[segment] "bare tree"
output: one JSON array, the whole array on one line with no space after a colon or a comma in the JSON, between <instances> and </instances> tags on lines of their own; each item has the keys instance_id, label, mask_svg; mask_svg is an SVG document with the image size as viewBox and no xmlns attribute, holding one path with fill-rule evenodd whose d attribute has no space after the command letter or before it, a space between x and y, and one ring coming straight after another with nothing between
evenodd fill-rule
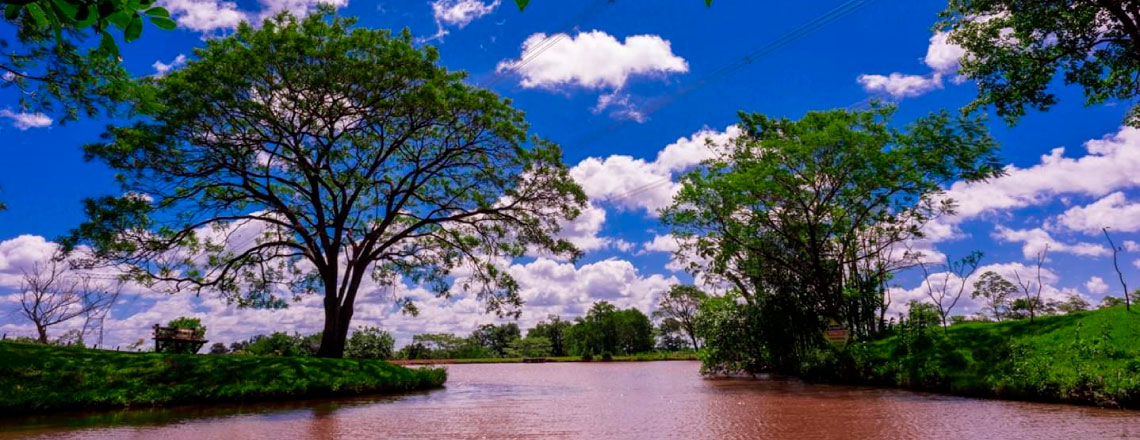
<instances>
[{"instance_id":1,"label":"bare tree","mask_svg":"<svg viewBox=\"0 0 1140 440\"><path fill-rule=\"evenodd\" d=\"M119 288L105 289L93 281L91 276L72 272L67 263L53 259L45 264L34 263L30 270L23 271L23 279L21 283L20 313L32 321L35 325L40 343L48 343L48 328L81 316L85 318L82 333L86 333L94 322L101 322L107 311L114 303L119 293Z\"/></svg>"},{"instance_id":2,"label":"bare tree","mask_svg":"<svg viewBox=\"0 0 1140 440\"><path fill-rule=\"evenodd\" d=\"M1014 270L1014 274L1018 284L1025 296L1025 306L1030 318L1031 323L1034 320L1037 310L1042 304L1040 297L1043 288L1042 277L1042 268L1048 249L1048 244L1045 249L1038 253L1036 269L1036 285L1034 289L1033 281L1029 279L1023 280L1018 270Z\"/></svg>"},{"instance_id":3,"label":"bare tree","mask_svg":"<svg viewBox=\"0 0 1140 440\"><path fill-rule=\"evenodd\" d=\"M684 333L690 340L694 349L699 350L700 346L699 340L696 334L696 325L695 321L701 302L708 297L706 293L694 286L688 285L674 285L660 300L657 311L653 312L654 317L663 318L663 328L676 328Z\"/></svg>"},{"instance_id":4,"label":"bare tree","mask_svg":"<svg viewBox=\"0 0 1140 440\"><path fill-rule=\"evenodd\" d=\"M930 281L931 275L925 262L920 259L917 262L923 273L928 296L937 308L942 322L943 328L947 327L948 317L960 299L965 289L967 279L975 272L980 264L983 254L979 251L974 251L957 261L951 262L948 258L944 268L942 283L936 288ZM952 275L959 280L957 289L952 289L950 283Z\"/></svg>"},{"instance_id":5,"label":"bare tree","mask_svg":"<svg viewBox=\"0 0 1140 440\"><path fill-rule=\"evenodd\" d=\"M1118 258L1117 259L1119 249L1115 245L1110 236L1106 226L1102 230L1113 251L1113 264L1114 268L1117 273L1123 288L1123 294L1125 306L1127 311L1130 311L1130 296L1129 291L1121 270L1119 269Z\"/></svg>"}]
</instances>

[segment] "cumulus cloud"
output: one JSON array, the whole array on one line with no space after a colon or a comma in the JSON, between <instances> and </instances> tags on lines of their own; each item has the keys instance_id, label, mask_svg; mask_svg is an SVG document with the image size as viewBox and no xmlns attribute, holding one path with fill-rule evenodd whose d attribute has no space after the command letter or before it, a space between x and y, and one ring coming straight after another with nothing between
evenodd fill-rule
<instances>
[{"instance_id":1,"label":"cumulus cloud","mask_svg":"<svg viewBox=\"0 0 1140 440\"><path fill-rule=\"evenodd\" d=\"M316 9L318 5L325 4L338 8L347 6L349 0L259 0L260 9L256 11L240 10L236 2L221 0L160 0L158 4L168 9L180 27L209 34L219 31L235 29L242 21L258 23L283 11L287 11L297 16L304 16Z\"/></svg>"},{"instance_id":2,"label":"cumulus cloud","mask_svg":"<svg viewBox=\"0 0 1140 440\"><path fill-rule=\"evenodd\" d=\"M1017 209L1048 204L1059 198L1075 196L1104 197L1122 190L1140 187L1140 130L1124 126L1118 132L1084 143L1085 155L1075 158L1065 157L1065 147L1056 148L1041 157L1040 163L1026 168L1021 168L1011 165L1005 168L1006 175L983 182L957 182L951 185L941 197L953 200L957 206L955 214L928 224L927 230L936 232L937 241L957 237L956 226L963 222L987 214L1011 211ZM1121 196L1109 197L1094 209L1076 210L1064 220L1065 224L1089 230L1094 226L1089 221L1110 221L1120 227L1129 226L1132 219L1099 217L1106 207L1131 207Z\"/></svg>"},{"instance_id":3,"label":"cumulus cloud","mask_svg":"<svg viewBox=\"0 0 1140 440\"><path fill-rule=\"evenodd\" d=\"M180 27L202 32L209 33L221 30L234 29L242 22L248 19L246 13L238 9L237 4L233 2L218 0L161 0L158 4L169 10Z\"/></svg>"},{"instance_id":4,"label":"cumulus cloud","mask_svg":"<svg viewBox=\"0 0 1140 440\"><path fill-rule=\"evenodd\" d=\"M611 107L617 109L611 114L616 117L644 122L646 115L636 109L629 95L621 92L632 77L663 77L670 74L688 72L688 62L673 53L670 42L656 35L630 35L622 41L602 31L595 30L571 35L563 33L551 35L540 33L533 34L524 41L519 59L501 61L496 69L500 74L511 73L520 75L520 85L525 88L538 88L550 90L562 90L566 88L578 88L590 90L609 90L600 97L593 111L600 112Z\"/></svg>"},{"instance_id":5,"label":"cumulus cloud","mask_svg":"<svg viewBox=\"0 0 1140 440\"><path fill-rule=\"evenodd\" d=\"M179 54L168 64L156 61L151 65L155 70L157 76L163 76L172 70L185 65L187 60L186 56L183 54Z\"/></svg>"},{"instance_id":6,"label":"cumulus cloud","mask_svg":"<svg viewBox=\"0 0 1140 440\"><path fill-rule=\"evenodd\" d=\"M933 90L942 88L942 82L941 75L936 74L930 75L908 75L895 72L887 76L870 74L859 75L857 81L869 93L883 93L895 98L916 97Z\"/></svg>"},{"instance_id":7,"label":"cumulus cloud","mask_svg":"<svg viewBox=\"0 0 1140 440\"><path fill-rule=\"evenodd\" d=\"M1114 231L1129 232L1140 231L1140 203L1133 203L1128 200L1124 193L1118 191L1110 194L1086 206L1072 207L1057 217L1057 224L1062 227L1092 235L1101 233L1103 228L1107 227ZM1130 245L1125 243L1126 248ZM1131 242L1134 246L1136 242Z\"/></svg>"},{"instance_id":8,"label":"cumulus cloud","mask_svg":"<svg viewBox=\"0 0 1140 440\"><path fill-rule=\"evenodd\" d=\"M959 84L965 80L956 74L961 57L965 55L965 50L961 47L948 42L948 34L941 32L937 32L930 38L927 53L923 61L932 71L926 75L907 74L895 72L888 75L872 74L864 74L857 77L857 82L869 93L885 94L896 99L921 96L931 91L943 88L943 78L950 75L952 83Z\"/></svg>"},{"instance_id":9,"label":"cumulus cloud","mask_svg":"<svg viewBox=\"0 0 1140 440\"><path fill-rule=\"evenodd\" d=\"M666 235L655 235L653 239L643 244L643 249L647 252L657 252L672 253L678 251L680 248L680 244L677 237L668 234Z\"/></svg>"},{"instance_id":10,"label":"cumulus cloud","mask_svg":"<svg viewBox=\"0 0 1140 440\"><path fill-rule=\"evenodd\" d=\"M431 3L434 18L441 23L462 28L466 26L473 21L491 13L501 4L500 0L496 0L490 3L474 0L437 0Z\"/></svg>"},{"instance_id":11,"label":"cumulus cloud","mask_svg":"<svg viewBox=\"0 0 1140 440\"><path fill-rule=\"evenodd\" d=\"M1088 292L1094 294L1103 294L1107 291L1109 287L1105 281L1101 277L1093 276L1084 284Z\"/></svg>"},{"instance_id":12,"label":"cumulus cloud","mask_svg":"<svg viewBox=\"0 0 1140 440\"><path fill-rule=\"evenodd\" d=\"M1013 229L998 225L994 229L993 237L1004 242L1014 242L1023 243L1022 251L1025 258L1036 258L1041 252L1054 253L1066 253L1084 256L1105 256L1111 254L1110 250L1103 245L1081 242L1070 244L1063 243L1054 239L1048 232L1041 228L1027 229Z\"/></svg>"},{"instance_id":13,"label":"cumulus cloud","mask_svg":"<svg viewBox=\"0 0 1140 440\"><path fill-rule=\"evenodd\" d=\"M730 125L723 131L704 129L687 138L681 138L667 146L659 152L655 160L649 161L626 155L613 155L603 158L590 157L581 161L570 170L570 174L582 187L590 199L596 202L608 202L627 209L643 209L651 215L656 215L657 211L669 205L679 187L672 179L674 174L688 169L713 156L714 151L709 145L722 145L740 134L740 128Z\"/></svg>"},{"instance_id":14,"label":"cumulus cloud","mask_svg":"<svg viewBox=\"0 0 1140 440\"><path fill-rule=\"evenodd\" d=\"M12 125L22 131L31 128L38 128L47 127L51 125L53 121L51 117L39 112L34 113L18 112L14 112L8 109L0 109L0 117L6 118L12 120Z\"/></svg>"}]
</instances>

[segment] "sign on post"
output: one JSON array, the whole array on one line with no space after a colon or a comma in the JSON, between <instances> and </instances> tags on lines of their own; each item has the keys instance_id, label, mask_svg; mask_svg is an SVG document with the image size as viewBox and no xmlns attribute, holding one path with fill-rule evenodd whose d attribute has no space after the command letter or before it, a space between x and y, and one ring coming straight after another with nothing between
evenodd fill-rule
<instances>
[{"instance_id":1,"label":"sign on post","mask_svg":"<svg viewBox=\"0 0 1140 440\"><path fill-rule=\"evenodd\" d=\"M827 328L825 331L825 337L832 343L838 345L846 344L849 340L849 331L834 319L831 319Z\"/></svg>"}]
</instances>

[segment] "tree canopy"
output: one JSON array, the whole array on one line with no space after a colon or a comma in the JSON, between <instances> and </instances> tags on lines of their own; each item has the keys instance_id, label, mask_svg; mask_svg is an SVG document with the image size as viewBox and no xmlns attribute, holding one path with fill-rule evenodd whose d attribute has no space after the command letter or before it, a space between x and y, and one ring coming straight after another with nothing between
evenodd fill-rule
<instances>
[{"instance_id":1,"label":"tree canopy","mask_svg":"<svg viewBox=\"0 0 1140 440\"><path fill-rule=\"evenodd\" d=\"M922 236L922 226L932 219L953 211L953 202L939 196L948 182L982 180L1002 173L995 145L978 118L965 117L951 118L946 112L931 114L901 129L888 126L894 108L877 106L867 111L836 110L810 113L798 120L741 113L742 135L723 145L712 145L715 156L682 178L682 187L662 218L681 242L681 256L689 259L689 270L729 284L752 306L760 307L768 351L775 356L792 356L819 343L822 327L831 319L844 323L856 336L868 336L883 325L885 283L892 272L914 257L902 249L905 242Z\"/></svg>"},{"instance_id":2,"label":"tree canopy","mask_svg":"<svg viewBox=\"0 0 1140 440\"><path fill-rule=\"evenodd\" d=\"M154 104L144 109L144 120L108 128L104 142L85 147L86 156L115 169L124 195L85 200L87 220L62 241L66 248L85 243L94 250L93 264L117 264L143 283L169 291L216 291L240 306L282 307L298 296L315 292L324 296L325 324L320 355L340 357L358 294L368 279L377 284L363 293L381 294L380 288L409 281L426 285L439 295L450 295L453 284L485 301L488 312L518 316L518 285L499 265L534 250L573 257L579 252L567 241L554 238L562 221L576 217L586 197L569 176L558 146L529 134L522 113L493 93L464 84L464 75L439 67L435 49L416 49L408 32L393 37L388 31L354 28L353 21L326 12L300 19L283 12L257 29L244 24L230 37L210 41L187 66L164 77L142 80ZM416 311L409 298L396 297L411 312Z\"/></svg>"},{"instance_id":3,"label":"tree canopy","mask_svg":"<svg viewBox=\"0 0 1140 440\"><path fill-rule=\"evenodd\" d=\"M1059 74L1066 84L1077 84L1083 88L1087 104L1099 104L1111 99L1132 99L1140 88L1140 2L1133 0L950 0L936 28L949 33L948 41L965 49L959 73L977 82L979 94L968 109L991 106L1008 122L1013 123L1026 113L1027 108L1046 110L1058 102L1050 87ZM1140 123L1135 108L1127 120L1132 126Z\"/></svg>"}]
</instances>

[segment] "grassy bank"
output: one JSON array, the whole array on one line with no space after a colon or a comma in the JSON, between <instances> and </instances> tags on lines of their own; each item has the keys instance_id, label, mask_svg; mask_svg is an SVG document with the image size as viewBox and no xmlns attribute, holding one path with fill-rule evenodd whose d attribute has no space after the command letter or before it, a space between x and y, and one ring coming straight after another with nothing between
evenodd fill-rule
<instances>
[{"instance_id":1,"label":"grassy bank","mask_svg":"<svg viewBox=\"0 0 1140 440\"><path fill-rule=\"evenodd\" d=\"M893 386L961 395L1136 408L1140 407L1140 311L1126 312L1123 306L1066 315L999 323L965 323L952 326L944 333L941 328L898 335L871 343L855 345L831 359L822 359L806 367L805 377Z\"/></svg>"},{"instance_id":2,"label":"grassy bank","mask_svg":"<svg viewBox=\"0 0 1140 440\"><path fill-rule=\"evenodd\" d=\"M401 365L463 364L507 363L540 362L633 362L656 361L699 360L696 352L690 351L686 352L656 352L614 356L607 361L597 357L590 359L584 359L580 356L569 356L534 358L523 358L519 357L509 358L482 358L460 359L429 359L395 360L391 362Z\"/></svg>"},{"instance_id":3,"label":"grassy bank","mask_svg":"<svg viewBox=\"0 0 1140 440\"><path fill-rule=\"evenodd\" d=\"M408 369L382 361L293 357L269 357L214 355L173 355L149 353L124 353L68 347L56 347L0 341L0 414L39 412L49 410L128 407L306 398L409 391L440 387L446 379L446 371L441 369Z\"/></svg>"}]
</instances>

